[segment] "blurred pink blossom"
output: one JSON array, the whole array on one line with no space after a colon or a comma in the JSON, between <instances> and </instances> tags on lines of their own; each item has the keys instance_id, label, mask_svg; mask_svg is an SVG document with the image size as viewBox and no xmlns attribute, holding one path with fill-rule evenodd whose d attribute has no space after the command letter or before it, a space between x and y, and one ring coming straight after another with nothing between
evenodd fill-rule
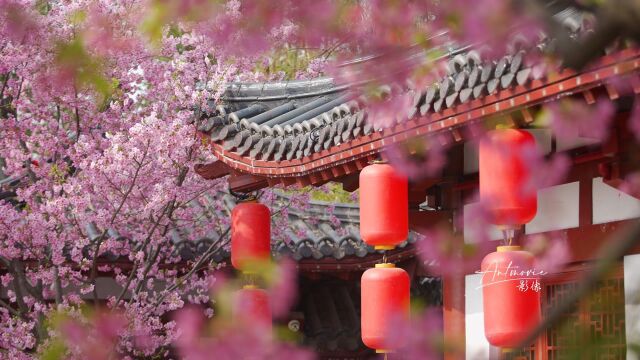
<instances>
[{"instance_id":1,"label":"blurred pink blossom","mask_svg":"<svg viewBox=\"0 0 640 360\"><path fill-rule=\"evenodd\" d=\"M636 171L626 176L622 183L619 187L620 191L640 199L640 171Z\"/></svg>"},{"instance_id":2,"label":"blurred pink blossom","mask_svg":"<svg viewBox=\"0 0 640 360\"><path fill-rule=\"evenodd\" d=\"M570 157L566 154L562 153L557 153L547 158L536 145L525 149L523 155L526 160L525 162L529 168L530 177L523 188L523 191L529 191L531 188L537 190L562 183L566 177L572 164Z\"/></svg>"},{"instance_id":3,"label":"blurred pink blossom","mask_svg":"<svg viewBox=\"0 0 640 360\"><path fill-rule=\"evenodd\" d=\"M117 352L117 344L126 327L127 323L126 319L120 314L112 314L104 312L98 312L88 319L89 323L84 323L77 319L73 318L64 318L60 326L60 330L72 353L76 354L82 357L90 357L93 359L111 359Z\"/></svg>"},{"instance_id":4,"label":"blurred pink blossom","mask_svg":"<svg viewBox=\"0 0 640 360\"><path fill-rule=\"evenodd\" d=\"M425 178L436 177L441 176L440 172L446 164L447 160L447 152L449 144L442 144L437 135L427 139L425 138L412 139L405 142L392 144L385 148L385 154L390 163L401 172L405 174L410 180L421 180Z\"/></svg>"},{"instance_id":5,"label":"blurred pink blossom","mask_svg":"<svg viewBox=\"0 0 640 360\"><path fill-rule=\"evenodd\" d=\"M636 141L640 142L640 100L635 97L633 107L628 120L628 126L631 131L635 135Z\"/></svg>"},{"instance_id":6,"label":"blurred pink blossom","mask_svg":"<svg viewBox=\"0 0 640 360\"><path fill-rule=\"evenodd\" d=\"M467 242L460 236L453 236L449 230L437 228L428 231L417 241L418 255L427 267L433 270L434 274L452 274L467 273L475 271L479 266L480 262L485 255L495 248L496 244L492 244L488 239L483 236L474 238L474 241ZM480 231L484 233L485 229Z\"/></svg>"},{"instance_id":7,"label":"blurred pink blossom","mask_svg":"<svg viewBox=\"0 0 640 360\"><path fill-rule=\"evenodd\" d=\"M296 264L293 260L286 258L281 260L273 275L274 278L268 289L272 312L272 316L276 319L282 318L288 314L297 299L298 280Z\"/></svg>"},{"instance_id":8,"label":"blurred pink blossom","mask_svg":"<svg viewBox=\"0 0 640 360\"><path fill-rule=\"evenodd\" d=\"M550 124L555 136L566 141L576 141L579 137L593 139L601 142L605 140L609 134L609 128L615 109L614 104L607 99L602 98L598 99L595 105L591 106L587 105L583 100L564 99L547 104L547 109L549 112Z\"/></svg>"},{"instance_id":9,"label":"blurred pink blossom","mask_svg":"<svg viewBox=\"0 0 640 360\"><path fill-rule=\"evenodd\" d=\"M388 333L388 340L390 344L401 343L405 344L402 348L398 349L397 356L403 359L441 359L444 346L444 341L442 331L443 327L442 312L440 308L428 308L417 314L412 314L410 320L403 317L396 317L389 328L393 330ZM395 354L390 357L395 358Z\"/></svg>"},{"instance_id":10,"label":"blurred pink blossom","mask_svg":"<svg viewBox=\"0 0 640 360\"><path fill-rule=\"evenodd\" d=\"M535 257L535 268L551 274L561 271L571 258L571 251L567 242L566 234L562 232L552 232L545 234L537 234L528 236L524 246L525 250L531 252Z\"/></svg>"},{"instance_id":11,"label":"blurred pink blossom","mask_svg":"<svg viewBox=\"0 0 640 360\"><path fill-rule=\"evenodd\" d=\"M209 360L214 353L217 359L227 360L244 359L264 359L281 358L301 360L314 359L313 353L279 341L273 340L264 327L253 327L240 324L232 324L226 328L218 328L215 332L206 331L207 327L203 326L201 311L193 309L181 311L176 318L179 334L179 340L175 343L181 358L189 360ZM181 313L187 311L186 315Z\"/></svg>"}]
</instances>

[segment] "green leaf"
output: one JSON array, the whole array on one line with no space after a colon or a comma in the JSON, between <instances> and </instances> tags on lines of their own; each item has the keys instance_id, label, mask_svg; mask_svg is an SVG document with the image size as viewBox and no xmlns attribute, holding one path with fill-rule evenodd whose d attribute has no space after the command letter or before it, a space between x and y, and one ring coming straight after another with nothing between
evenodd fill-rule
<instances>
[{"instance_id":1,"label":"green leaf","mask_svg":"<svg viewBox=\"0 0 640 360\"><path fill-rule=\"evenodd\" d=\"M77 36L71 41L58 43L56 47L56 63L60 66L63 71L70 71L77 87L91 87L101 96L100 101L101 103L108 99L114 89L114 80L110 81L105 78L103 74L101 61L87 52L81 37Z\"/></svg>"},{"instance_id":2,"label":"green leaf","mask_svg":"<svg viewBox=\"0 0 640 360\"><path fill-rule=\"evenodd\" d=\"M355 201L351 200L351 194L348 192L343 190L341 185L337 183L330 183L326 186L330 189L327 193L319 190L311 190L311 199L329 202L340 203L352 203Z\"/></svg>"},{"instance_id":3,"label":"green leaf","mask_svg":"<svg viewBox=\"0 0 640 360\"><path fill-rule=\"evenodd\" d=\"M42 353L40 357L41 360L61 360L67 358L65 357L67 350L65 344L61 340L58 339L51 341L47 347Z\"/></svg>"},{"instance_id":4,"label":"green leaf","mask_svg":"<svg viewBox=\"0 0 640 360\"><path fill-rule=\"evenodd\" d=\"M46 15L50 12L52 8L50 2L46 0L37 0L35 4L35 7L38 12L42 15Z\"/></svg>"},{"instance_id":5,"label":"green leaf","mask_svg":"<svg viewBox=\"0 0 640 360\"><path fill-rule=\"evenodd\" d=\"M164 26L166 25L168 17L168 10L167 5L160 1L153 1L152 5L149 7L148 16L143 21L141 25L141 29L148 37L152 45L158 47L162 39Z\"/></svg>"},{"instance_id":6,"label":"green leaf","mask_svg":"<svg viewBox=\"0 0 640 360\"><path fill-rule=\"evenodd\" d=\"M79 11L74 11L71 15L69 20L72 25L78 25L83 24L87 17L87 13L83 10L77 10Z\"/></svg>"},{"instance_id":7,"label":"green leaf","mask_svg":"<svg viewBox=\"0 0 640 360\"><path fill-rule=\"evenodd\" d=\"M186 33L178 26L174 24L172 24L169 28L169 33L168 31L169 36L177 38L181 37L181 36Z\"/></svg>"}]
</instances>

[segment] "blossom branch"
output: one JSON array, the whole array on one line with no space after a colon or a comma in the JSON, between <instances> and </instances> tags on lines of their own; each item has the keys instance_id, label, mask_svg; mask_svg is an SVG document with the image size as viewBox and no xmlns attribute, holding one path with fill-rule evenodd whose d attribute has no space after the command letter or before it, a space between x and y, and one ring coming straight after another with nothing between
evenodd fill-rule
<instances>
[{"instance_id":1,"label":"blossom branch","mask_svg":"<svg viewBox=\"0 0 640 360\"><path fill-rule=\"evenodd\" d=\"M134 176L128 189L123 195L122 199L112 216L109 223L113 225L119 213L120 212L135 186L142 168L145 164L145 160L147 156L150 144L150 140L147 140L145 149L143 153L142 158L139 162L133 159L137 166L134 172ZM101 245L109 229L105 228L97 241L93 255L93 259L90 277L90 281L93 285L93 294L94 300L97 304L98 299L97 290L95 284L95 280L97 276L97 262Z\"/></svg>"},{"instance_id":2,"label":"blossom branch","mask_svg":"<svg viewBox=\"0 0 640 360\"><path fill-rule=\"evenodd\" d=\"M0 299L0 306L4 307L5 308L12 314L17 317L25 319L24 318L24 314L20 312L15 310L12 306L4 301L5 300Z\"/></svg>"}]
</instances>

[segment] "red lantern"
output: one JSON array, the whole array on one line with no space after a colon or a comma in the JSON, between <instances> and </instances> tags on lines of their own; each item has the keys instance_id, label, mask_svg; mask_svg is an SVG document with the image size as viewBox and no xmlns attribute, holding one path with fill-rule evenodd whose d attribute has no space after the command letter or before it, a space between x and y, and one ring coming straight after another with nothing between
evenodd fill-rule
<instances>
[{"instance_id":1,"label":"red lantern","mask_svg":"<svg viewBox=\"0 0 640 360\"><path fill-rule=\"evenodd\" d=\"M262 330L266 329L270 331L272 327L272 316L270 306L269 297L267 291L258 288L252 285L245 285L242 290L237 291L234 295L232 310L232 317L234 321L245 326L257 326Z\"/></svg>"},{"instance_id":2,"label":"red lantern","mask_svg":"<svg viewBox=\"0 0 640 360\"><path fill-rule=\"evenodd\" d=\"M497 251L489 254L482 260L481 269L483 275L482 283L485 335L490 344L498 347L511 348L518 346L541 321L540 271L536 271L533 267L534 259L533 255L517 246L499 246Z\"/></svg>"},{"instance_id":3,"label":"red lantern","mask_svg":"<svg viewBox=\"0 0 640 360\"><path fill-rule=\"evenodd\" d=\"M270 260L270 214L269 210L265 205L252 201L240 203L234 207L231 215L232 219L231 236L231 259L232 263L235 268L244 272L257 272L256 265Z\"/></svg>"},{"instance_id":4,"label":"red lantern","mask_svg":"<svg viewBox=\"0 0 640 360\"><path fill-rule=\"evenodd\" d=\"M392 333L392 326L397 323L408 319L410 307L410 282L407 272L389 263L376 264L376 267L365 271L361 280L361 333L364 344L380 353L385 353L400 348L405 344L400 341L389 337Z\"/></svg>"},{"instance_id":5,"label":"red lantern","mask_svg":"<svg viewBox=\"0 0 640 360\"><path fill-rule=\"evenodd\" d=\"M360 228L362 240L379 250L390 250L407 238L408 234L408 179L396 171L389 164L379 164L368 165L361 172L359 177L360 193Z\"/></svg>"},{"instance_id":6,"label":"red lantern","mask_svg":"<svg viewBox=\"0 0 640 360\"><path fill-rule=\"evenodd\" d=\"M527 223L535 217L537 209L537 193L530 181L531 177L527 163L526 152L535 149L535 138L526 131L511 129L490 131L481 142L479 148L479 179L480 195L482 199L488 201L491 214L491 222L497 225L518 225Z\"/></svg>"}]
</instances>

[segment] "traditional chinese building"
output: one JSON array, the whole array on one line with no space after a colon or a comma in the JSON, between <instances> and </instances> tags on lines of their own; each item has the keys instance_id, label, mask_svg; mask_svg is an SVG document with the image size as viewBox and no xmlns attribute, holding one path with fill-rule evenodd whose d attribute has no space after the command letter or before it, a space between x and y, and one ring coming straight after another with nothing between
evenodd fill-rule
<instances>
[{"instance_id":1,"label":"traditional chinese building","mask_svg":"<svg viewBox=\"0 0 640 360\"><path fill-rule=\"evenodd\" d=\"M555 72L527 65L546 46L555 46L551 40L536 47L513 47L513 51L496 61L485 60L473 49L450 50L441 60L449 71L429 87L401 89L412 94L413 102L407 114L398 115L394 122L380 125L368 118L367 100L352 96L353 86L336 84L330 79L230 85L221 102L199 114L198 129L218 160L195 168L204 179L227 177L231 191L248 192L278 185L318 186L331 181L341 183L346 192L358 190L358 173L371 161L385 156L384 149L414 139L427 138L447 146L447 164L438 175L409 185L410 229L418 233L437 224L447 224L452 232L464 235L465 241L474 241L465 226L455 227L453 219L469 214L478 184L477 128L507 127L525 129L535 136L538 147L547 155L567 153L573 164L564 182L538 191L538 215L515 236L518 243L539 235L565 238L569 251L568 264L525 290L541 292L543 315L577 289L578 280L593 270L595 261L612 237L620 234L640 217L640 200L620 189L620 184L637 164L638 149L628 128L629 111L640 89L640 52L632 48L615 48L579 73L566 69ZM389 259L412 272L412 286L435 295L442 291L443 332L450 338L463 338L466 359L561 359L566 351L589 345L589 354L598 359L634 358L627 345L640 340L638 293L640 281L640 246L628 246L593 292L575 310L564 314L564 327L549 328L528 348L506 352L490 346L484 335L480 275L472 271L460 274L439 272L438 266L427 266L415 259L415 247L411 245L390 252ZM357 233L349 240L337 239L329 228L322 237L295 239L290 249L303 275L301 319L309 342L319 344L320 352L330 358L356 358L372 354L355 345L358 312L357 289L360 272L379 260L382 253L356 249ZM607 140L601 143L581 136L571 142L553 137L548 129L533 123L542 105L566 97L594 107L599 100L612 103L617 111ZM421 287L433 278L442 279L441 286ZM630 91L625 93L619 84L629 85ZM356 209L339 207L345 214ZM501 239L498 230L492 238ZM350 316L325 314L341 314L346 310Z\"/></svg>"}]
</instances>

